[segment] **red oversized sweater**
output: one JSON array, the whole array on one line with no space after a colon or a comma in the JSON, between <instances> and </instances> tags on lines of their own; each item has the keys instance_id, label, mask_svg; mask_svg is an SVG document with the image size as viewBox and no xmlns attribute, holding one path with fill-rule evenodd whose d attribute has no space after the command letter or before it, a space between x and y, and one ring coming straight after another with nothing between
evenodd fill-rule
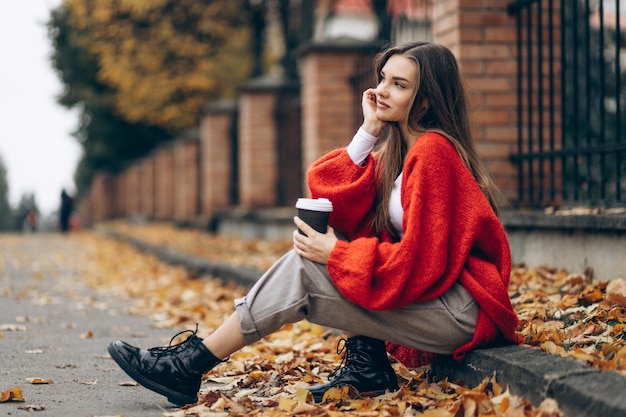
<instances>
[{"instance_id":1,"label":"red oversized sweater","mask_svg":"<svg viewBox=\"0 0 626 417\"><path fill-rule=\"evenodd\" d=\"M314 163L307 174L312 198L327 197L334 204L329 223L348 237L349 241L338 241L330 255L327 267L333 281L342 294L352 302L371 310L397 309L414 302L423 302L440 296L456 282L460 282L481 306L473 340L455 350L454 357L461 361L469 350L498 341L520 343L515 331L518 321L507 292L511 265L510 250L504 229L480 188L453 145L441 134L430 132L419 137L409 150L404 164L401 188L401 203L404 210L403 223L404 237L398 242L393 242L388 235L375 236L371 227L372 211L375 195L375 159L369 156L361 167L353 163L345 149L332 151ZM405 347L387 344L389 352L408 366L421 366L430 355Z\"/></svg>"}]
</instances>

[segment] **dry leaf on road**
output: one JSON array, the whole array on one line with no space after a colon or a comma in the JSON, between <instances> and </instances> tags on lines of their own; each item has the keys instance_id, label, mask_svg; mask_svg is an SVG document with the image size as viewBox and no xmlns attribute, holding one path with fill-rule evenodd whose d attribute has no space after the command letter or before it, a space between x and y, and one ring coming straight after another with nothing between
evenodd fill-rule
<instances>
[{"instance_id":1,"label":"dry leaf on road","mask_svg":"<svg viewBox=\"0 0 626 417\"><path fill-rule=\"evenodd\" d=\"M21 388L16 386L7 390L0 392L0 403L4 402L13 401L19 401L21 402L26 401L25 400L22 394Z\"/></svg>"}]
</instances>

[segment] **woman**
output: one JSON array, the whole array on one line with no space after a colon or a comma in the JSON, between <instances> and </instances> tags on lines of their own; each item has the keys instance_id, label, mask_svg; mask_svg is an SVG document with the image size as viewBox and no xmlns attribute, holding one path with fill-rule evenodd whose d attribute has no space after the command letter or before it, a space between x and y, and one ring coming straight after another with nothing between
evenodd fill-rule
<instances>
[{"instance_id":1,"label":"woman","mask_svg":"<svg viewBox=\"0 0 626 417\"><path fill-rule=\"evenodd\" d=\"M397 389L396 377L388 359L387 352L412 368L427 364L435 354L453 355L459 361L473 348L495 343L518 342L515 332L517 321L507 291L511 263L508 242L497 213L494 187L473 148L467 114L466 101L456 60L449 50L436 44L416 42L387 49L376 57L377 87L364 91L362 101L364 122L348 146L329 153L313 164L307 175L312 196L328 198L334 203L327 233L318 233L297 217L294 224L306 235L293 231L294 248L265 273L244 298L235 301L235 312L204 341L194 334L180 344L143 350L119 341L108 346L111 356L133 379L180 405L196 401L202 375L240 348L274 332L284 324L303 319L347 331L345 364L326 384L309 387L318 402L330 387L350 384L363 393L378 394Z\"/></svg>"}]
</instances>

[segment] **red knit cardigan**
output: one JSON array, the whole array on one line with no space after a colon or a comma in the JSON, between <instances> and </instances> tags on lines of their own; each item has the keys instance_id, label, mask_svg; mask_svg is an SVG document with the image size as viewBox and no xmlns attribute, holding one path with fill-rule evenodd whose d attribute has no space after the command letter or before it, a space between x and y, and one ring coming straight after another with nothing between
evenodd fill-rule
<instances>
[{"instance_id":1,"label":"red knit cardigan","mask_svg":"<svg viewBox=\"0 0 626 417\"><path fill-rule=\"evenodd\" d=\"M329 198L334 205L329 223L348 237L349 241L338 241L330 255L327 268L336 286L347 299L367 309L376 310L397 309L414 302L423 302L441 296L458 280L481 306L473 340L455 350L454 357L461 361L469 350L496 342L520 343L516 331L518 319L513 309L507 290L511 265L510 249L504 229L485 196L453 145L441 134L430 132L419 137L409 150L404 164L401 188L401 203L404 210L403 223L404 236L395 244L388 235L375 236L371 227L372 211L375 195L375 159L369 156L361 167L353 163L345 149L338 149L327 154L313 164L307 175L312 198ZM408 366L421 366L433 359L435 355L388 343L387 350Z\"/></svg>"}]
</instances>

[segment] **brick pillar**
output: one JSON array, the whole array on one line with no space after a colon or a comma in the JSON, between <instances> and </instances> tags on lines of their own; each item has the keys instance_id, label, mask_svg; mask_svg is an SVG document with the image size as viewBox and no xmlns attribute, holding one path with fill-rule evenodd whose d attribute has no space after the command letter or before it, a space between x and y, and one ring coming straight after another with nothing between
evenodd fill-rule
<instances>
[{"instance_id":1,"label":"brick pillar","mask_svg":"<svg viewBox=\"0 0 626 417\"><path fill-rule=\"evenodd\" d=\"M154 164L155 170L154 174L155 198L155 218L162 220L172 219L173 215L173 203L174 199L173 192L173 178L174 174L173 155L172 145L168 144L157 149L154 156Z\"/></svg>"},{"instance_id":2,"label":"brick pillar","mask_svg":"<svg viewBox=\"0 0 626 417\"><path fill-rule=\"evenodd\" d=\"M149 155L139 162L140 188L140 213L147 218L154 218L155 208L154 172L154 155Z\"/></svg>"},{"instance_id":3,"label":"brick pillar","mask_svg":"<svg viewBox=\"0 0 626 417\"><path fill-rule=\"evenodd\" d=\"M130 213L130 209L131 203L129 200L128 186L129 182L128 170L124 170L119 173L118 178L119 178L118 185L118 192L120 197L118 201L118 205L119 211L118 215L122 217L127 217Z\"/></svg>"},{"instance_id":4,"label":"brick pillar","mask_svg":"<svg viewBox=\"0 0 626 417\"><path fill-rule=\"evenodd\" d=\"M508 199L515 199L517 194L516 167L509 161L509 156L516 151L517 141L517 93L516 34L515 22L507 13L507 7L511 0L492 0L488 2L472 0L441 0L433 2L432 17L433 42L447 46L455 55L460 65L470 99L470 110L475 110L470 114L473 135L477 146L477 151L482 158L497 184Z\"/></svg>"},{"instance_id":5,"label":"brick pillar","mask_svg":"<svg viewBox=\"0 0 626 417\"><path fill-rule=\"evenodd\" d=\"M113 213L113 217L117 217L125 215L125 196L123 184L124 184L124 178L121 172L116 173L112 179L112 191L113 199L112 203Z\"/></svg>"},{"instance_id":6,"label":"brick pillar","mask_svg":"<svg viewBox=\"0 0 626 417\"><path fill-rule=\"evenodd\" d=\"M92 191L90 188L88 195L82 198L79 203L75 211L76 211L79 218L79 223L82 228L87 227L91 227L95 221L93 209L94 209L94 202L92 196Z\"/></svg>"},{"instance_id":7,"label":"brick pillar","mask_svg":"<svg viewBox=\"0 0 626 417\"><path fill-rule=\"evenodd\" d=\"M280 145L279 140L288 140L280 137L277 116L281 95L285 90L293 89L294 85L281 79L269 78L252 79L240 90L238 131L239 137L239 204L245 208L271 207L279 204L279 175L284 175L281 164L287 164L286 160L281 158L279 151ZM299 172L289 173L298 176Z\"/></svg>"},{"instance_id":8,"label":"brick pillar","mask_svg":"<svg viewBox=\"0 0 626 417\"><path fill-rule=\"evenodd\" d=\"M176 139L173 147L174 167L174 219L183 220L194 218L198 215L198 189L199 185L198 180L198 171L199 143L197 130L193 130Z\"/></svg>"},{"instance_id":9,"label":"brick pillar","mask_svg":"<svg viewBox=\"0 0 626 417\"><path fill-rule=\"evenodd\" d=\"M124 183L126 198L125 196L126 206L125 216L137 216L140 212L140 183L139 166L135 163L127 167L123 174L125 178L125 183Z\"/></svg>"},{"instance_id":10,"label":"brick pillar","mask_svg":"<svg viewBox=\"0 0 626 417\"><path fill-rule=\"evenodd\" d=\"M236 139L234 132L236 128L236 107L235 103L220 102L209 105L203 109L200 124L201 180L201 214L210 218L217 211L225 209L236 202L236 189L238 185L236 179L237 164L235 163L236 153L235 143Z\"/></svg>"},{"instance_id":11,"label":"brick pillar","mask_svg":"<svg viewBox=\"0 0 626 417\"><path fill-rule=\"evenodd\" d=\"M312 44L303 49L300 59L301 72L302 130L302 164L305 172L311 164L326 152L347 145L354 134L354 126L361 122L355 119L355 100L360 100L360 91L357 99L350 79L357 73L364 70L373 72L373 61L367 58L367 68L361 68L364 57L371 58L380 49L380 45L356 43L344 43L336 41L327 41L323 43ZM309 192L305 177L303 188L308 196Z\"/></svg>"},{"instance_id":12,"label":"brick pillar","mask_svg":"<svg viewBox=\"0 0 626 417\"><path fill-rule=\"evenodd\" d=\"M92 222L98 222L112 218L113 213L112 175L106 172L100 172L95 175L92 183L89 196L92 206Z\"/></svg>"}]
</instances>

